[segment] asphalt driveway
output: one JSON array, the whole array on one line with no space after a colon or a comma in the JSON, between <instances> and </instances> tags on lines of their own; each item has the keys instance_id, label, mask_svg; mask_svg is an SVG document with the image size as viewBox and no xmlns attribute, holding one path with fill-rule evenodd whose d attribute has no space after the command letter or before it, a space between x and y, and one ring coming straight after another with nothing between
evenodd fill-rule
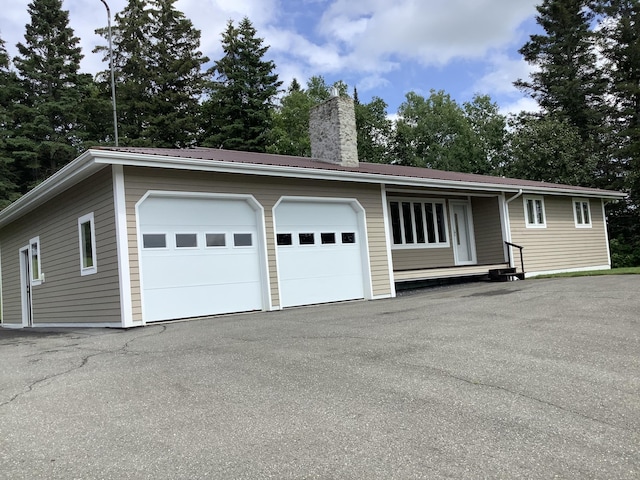
<instances>
[{"instance_id":1,"label":"asphalt driveway","mask_svg":"<svg viewBox=\"0 0 640 480\"><path fill-rule=\"evenodd\" d=\"M409 293L397 299L347 303L164 324L129 330L0 330L0 477L13 479L56 478L155 479L170 478L275 479L552 478L640 479L640 275L472 284Z\"/></svg>"}]
</instances>

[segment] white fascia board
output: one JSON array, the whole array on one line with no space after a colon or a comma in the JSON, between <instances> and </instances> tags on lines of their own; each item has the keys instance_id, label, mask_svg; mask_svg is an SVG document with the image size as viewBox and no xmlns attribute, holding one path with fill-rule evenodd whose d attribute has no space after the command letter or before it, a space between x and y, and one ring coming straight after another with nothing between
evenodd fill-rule
<instances>
[{"instance_id":1,"label":"white fascia board","mask_svg":"<svg viewBox=\"0 0 640 480\"><path fill-rule=\"evenodd\" d=\"M615 199L625 198L626 194L613 191L592 192L567 188L527 186L445 180L420 178L378 174L353 172L338 170L325 170L309 168L221 161L125 152L103 151L93 151L96 156L96 163L119 164L129 166L167 168L225 173L247 173L258 175L306 179L349 181L358 183L381 184L399 186L429 188L447 188L455 190L506 192L518 193L522 189L525 193L555 195L566 195Z\"/></svg>"},{"instance_id":2,"label":"white fascia board","mask_svg":"<svg viewBox=\"0 0 640 480\"><path fill-rule=\"evenodd\" d=\"M105 167L105 165L95 163L93 160L93 155L91 151L86 151L80 156L31 190L0 212L0 228L13 220L20 217L25 213L35 208L47 200L64 191L90 175Z\"/></svg>"}]
</instances>

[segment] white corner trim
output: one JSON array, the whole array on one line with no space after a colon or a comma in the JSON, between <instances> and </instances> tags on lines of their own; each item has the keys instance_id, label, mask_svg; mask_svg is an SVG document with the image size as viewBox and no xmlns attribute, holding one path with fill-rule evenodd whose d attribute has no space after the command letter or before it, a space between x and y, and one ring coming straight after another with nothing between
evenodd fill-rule
<instances>
[{"instance_id":1,"label":"white corner trim","mask_svg":"<svg viewBox=\"0 0 640 480\"><path fill-rule=\"evenodd\" d=\"M128 245L126 202L124 175L123 167L120 165L112 165L113 192L115 216L116 240L118 266L120 301L122 327L127 328L135 325L133 318L133 311L131 287L130 264Z\"/></svg>"},{"instance_id":2,"label":"white corner trim","mask_svg":"<svg viewBox=\"0 0 640 480\"><path fill-rule=\"evenodd\" d=\"M601 199L601 206L602 212L603 226L605 241L605 245L607 253L608 264L611 269L612 264L610 246L610 241L608 231L608 225L605 208L605 203L604 199Z\"/></svg>"},{"instance_id":3,"label":"white corner trim","mask_svg":"<svg viewBox=\"0 0 640 480\"><path fill-rule=\"evenodd\" d=\"M511 243L511 235L509 217L509 204L504 193L498 196L500 221L502 230L502 232L504 259L506 263L507 257L507 251L511 249L511 247L503 242L507 242ZM507 258L512 258L510 251Z\"/></svg>"},{"instance_id":4,"label":"white corner trim","mask_svg":"<svg viewBox=\"0 0 640 480\"><path fill-rule=\"evenodd\" d=\"M383 217L385 240L385 244L387 255L388 269L388 273L390 285L390 297L395 298L397 294L395 283L395 278L393 270L392 243L391 236L391 230L389 222L390 217L389 214L388 202L386 189L386 185L382 184L381 187L381 196L383 213Z\"/></svg>"}]
</instances>

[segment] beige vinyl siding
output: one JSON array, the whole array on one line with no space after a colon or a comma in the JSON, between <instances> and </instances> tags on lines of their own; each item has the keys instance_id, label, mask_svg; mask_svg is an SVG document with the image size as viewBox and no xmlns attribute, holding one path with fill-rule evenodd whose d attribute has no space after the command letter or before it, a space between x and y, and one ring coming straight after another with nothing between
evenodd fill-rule
<instances>
[{"instance_id":1,"label":"beige vinyl siding","mask_svg":"<svg viewBox=\"0 0 640 480\"><path fill-rule=\"evenodd\" d=\"M380 187L376 185L353 184L341 182L305 180L246 175L171 170L171 171L147 168L125 167L124 172L127 211L127 224L131 272L133 314L134 320L142 320L139 275L135 205L148 190L243 194L251 194L264 207L267 242L268 264L272 302L275 307L280 305L279 299L272 212L273 206L283 196L325 197L356 198L366 211L367 230L373 291L374 296L390 295L391 290L388 268Z\"/></svg>"},{"instance_id":2,"label":"beige vinyl siding","mask_svg":"<svg viewBox=\"0 0 640 480\"><path fill-rule=\"evenodd\" d=\"M509 217L513 243L523 246L525 269L528 273L593 267L608 265L608 246L605 239L605 224L602 212L601 199L589 199L592 224L592 228L576 228L574 218L572 197L544 196L544 202L546 221L546 228L526 228L523 199L517 199L509 204Z\"/></svg>"},{"instance_id":3,"label":"beige vinyl siding","mask_svg":"<svg viewBox=\"0 0 640 480\"><path fill-rule=\"evenodd\" d=\"M393 267L394 271L398 271L433 268L451 266L455 264L454 254L452 247L445 247L441 248L415 248L393 249L392 254Z\"/></svg>"},{"instance_id":4,"label":"beige vinyl siding","mask_svg":"<svg viewBox=\"0 0 640 480\"><path fill-rule=\"evenodd\" d=\"M492 264L504 262L505 258L499 208L498 197L472 197L472 211L474 227L477 261L478 264Z\"/></svg>"},{"instance_id":5,"label":"beige vinyl siding","mask_svg":"<svg viewBox=\"0 0 640 480\"><path fill-rule=\"evenodd\" d=\"M27 245L31 238L39 236L40 242L41 271L45 274L45 282L32 288L33 320L36 325L51 323L121 323L121 319L112 178L110 168L106 168L55 197L45 204L4 228L0 232L2 252L4 322L18 324L22 322L19 249ZM78 218L90 212L94 212L97 262L97 274L82 276L80 272L80 252L78 230Z\"/></svg>"}]
</instances>

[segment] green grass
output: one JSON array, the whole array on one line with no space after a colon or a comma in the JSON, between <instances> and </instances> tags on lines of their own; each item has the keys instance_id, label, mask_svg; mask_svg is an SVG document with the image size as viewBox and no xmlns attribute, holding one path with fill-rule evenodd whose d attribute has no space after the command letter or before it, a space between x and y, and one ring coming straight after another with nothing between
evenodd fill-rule
<instances>
[{"instance_id":1,"label":"green grass","mask_svg":"<svg viewBox=\"0 0 640 480\"><path fill-rule=\"evenodd\" d=\"M621 275L640 274L640 267L628 267L626 268L616 268L608 270L597 270L578 272L571 272L547 275L542 275L531 278L535 279L549 278L570 277L592 276L609 275Z\"/></svg>"}]
</instances>

